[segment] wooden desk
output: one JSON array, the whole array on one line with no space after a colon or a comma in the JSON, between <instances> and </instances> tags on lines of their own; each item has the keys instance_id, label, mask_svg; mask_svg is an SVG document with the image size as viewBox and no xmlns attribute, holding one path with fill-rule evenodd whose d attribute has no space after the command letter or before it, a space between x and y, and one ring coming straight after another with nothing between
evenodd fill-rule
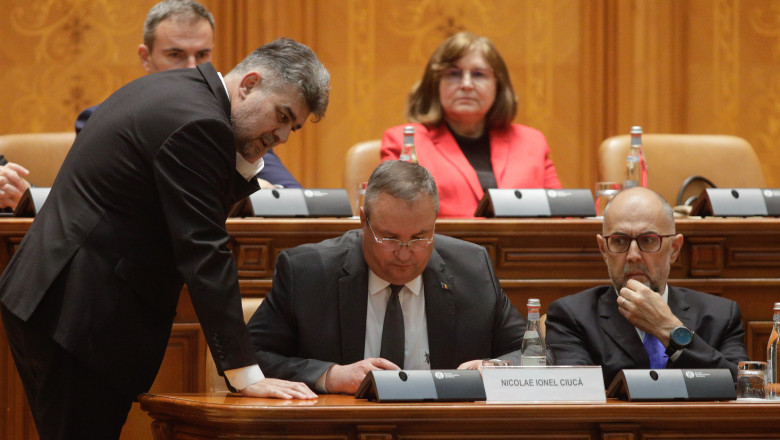
<instances>
[{"instance_id":1,"label":"wooden desk","mask_svg":"<svg viewBox=\"0 0 780 440\"><path fill-rule=\"evenodd\" d=\"M605 264L598 250L595 235L601 231L601 221L596 219L493 219L489 220L439 220L436 232L484 245L491 256L500 282L515 306L524 312L527 297L541 298L543 313L553 300L609 281ZM780 219L768 218L728 219L679 219L676 229L686 237L680 257L671 269L670 284L688 287L736 300L740 304L747 336L748 352L752 359L765 360L773 302L780 301ZM239 274L242 296L262 298L269 291L276 257L284 249L341 235L345 231L359 227L358 219L230 219L227 224ZM165 359L151 392L162 393L205 392L206 364L205 342L187 294L181 297ZM25 410L25 398L3 334L0 330L0 438L14 439L27 438L32 421ZM0 218L0 271L4 269L31 224L31 219ZM135 406L126 426L124 438L148 438L148 419Z\"/></svg>"},{"instance_id":2,"label":"wooden desk","mask_svg":"<svg viewBox=\"0 0 780 440\"><path fill-rule=\"evenodd\" d=\"M464 403L434 403L378 404L339 395L325 395L314 401L286 401L233 397L222 394L183 394L179 395L143 395L140 399L142 409L150 414L154 420L152 427L156 440L245 439L361 439L370 440L413 439L484 439L489 438L512 439L602 439L617 440L702 438L715 439L780 439L780 403L709 402L705 403L635 403L610 400L605 404L557 404L553 405Z\"/></svg>"}]
</instances>

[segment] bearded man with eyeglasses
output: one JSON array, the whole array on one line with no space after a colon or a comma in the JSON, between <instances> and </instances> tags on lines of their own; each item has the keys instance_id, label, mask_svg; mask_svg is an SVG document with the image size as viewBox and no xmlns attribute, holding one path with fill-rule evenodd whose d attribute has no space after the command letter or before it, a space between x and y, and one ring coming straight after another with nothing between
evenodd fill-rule
<instances>
[{"instance_id":1,"label":"bearded man with eyeglasses","mask_svg":"<svg viewBox=\"0 0 780 440\"><path fill-rule=\"evenodd\" d=\"M507 298L498 281L486 250L481 246L434 233L439 201L436 185L430 173L419 165L397 161L385 161L374 171L367 184L364 206L360 211L361 229L350 231L337 238L284 250L277 259L272 288L248 324L259 364L267 376L302 381L319 393L354 393L368 371L383 369L436 369L477 368L483 359L501 357L508 360L518 360L526 321Z\"/></svg>"},{"instance_id":2,"label":"bearded man with eyeglasses","mask_svg":"<svg viewBox=\"0 0 780 440\"><path fill-rule=\"evenodd\" d=\"M612 285L596 287L555 301L549 305L546 323L547 344L553 350L559 365L601 365L607 387L621 369L698 368L729 368L736 382L737 365L741 361L748 360L739 306L734 301L681 287L667 286L671 265L678 258L683 242L683 236L676 233L672 207L653 190L639 187L619 192L608 205L604 215L602 233L597 235L598 246L607 265Z\"/></svg>"}]
</instances>

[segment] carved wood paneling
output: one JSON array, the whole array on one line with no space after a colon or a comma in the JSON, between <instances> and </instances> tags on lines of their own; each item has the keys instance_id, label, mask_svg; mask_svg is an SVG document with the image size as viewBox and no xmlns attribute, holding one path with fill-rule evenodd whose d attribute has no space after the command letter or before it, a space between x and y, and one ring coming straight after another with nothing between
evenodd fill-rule
<instances>
[{"instance_id":1,"label":"carved wood paneling","mask_svg":"<svg viewBox=\"0 0 780 440\"><path fill-rule=\"evenodd\" d=\"M698 277L715 276L719 276L724 266L724 240L719 238L711 238L707 239L701 238L693 238L688 241L691 250L690 265L690 270L691 276Z\"/></svg>"},{"instance_id":2,"label":"carved wood paneling","mask_svg":"<svg viewBox=\"0 0 780 440\"><path fill-rule=\"evenodd\" d=\"M240 277L269 277L272 273L276 255L273 254L270 246L271 240L267 239L247 238L235 239L232 244L234 254L237 258L237 266Z\"/></svg>"}]
</instances>

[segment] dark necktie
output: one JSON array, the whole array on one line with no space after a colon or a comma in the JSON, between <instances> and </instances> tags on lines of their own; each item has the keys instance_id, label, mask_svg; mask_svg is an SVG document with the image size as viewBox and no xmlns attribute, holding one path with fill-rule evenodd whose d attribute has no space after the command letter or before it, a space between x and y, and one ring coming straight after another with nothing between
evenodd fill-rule
<instances>
[{"instance_id":1,"label":"dark necktie","mask_svg":"<svg viewBox=\"0 0 780 440\"><path fill-rule=\"evenodd\" d=\"M404 359L405 337L403 312L401 308L399 297L399 293L404 285L390 285L391 289L391 294L388 301L385 314L383 328L381 344L380 357L384 358L391 361L402 369L404 368Z\"/></svg>"},{"instance_id":2,"label":"dark necktie","mask_svg":"<svg viewBox=\"0 0 780 440\"><path fill-rule=\"evenodd\" d=\"M665 349L662 343L656 337L649 333L646 333L643 342L650 359L650 369L665 369L666 367L668 357L665 353Z\"/></svg>"}]
</instances>

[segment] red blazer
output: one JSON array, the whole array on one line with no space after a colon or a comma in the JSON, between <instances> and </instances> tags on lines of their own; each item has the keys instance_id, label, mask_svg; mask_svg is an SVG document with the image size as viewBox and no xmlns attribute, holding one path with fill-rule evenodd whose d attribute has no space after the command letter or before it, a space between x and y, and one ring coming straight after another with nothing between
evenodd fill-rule
<instances>
[{"instance_id":1,"label":"red blazer","mask_svg":"<svg viewBox=\"0 0 780 440\"><path fill-rule=\"evenodd\" d=\"M437 183L440 199L439 217L472 217L483 194L476 172L462 152L445 124L429 129L420 124L405 124L390 128L383 134L381 153L382 160L391 160L399 158L403 141L403 126L412 125L415 129L415 148L419 163L430 171ZM550 151L544 136L540 131L524 125L512 124L509 128L491 131L491 160L498 188L561 188L561 184L550 156Z\"/></svg>"}]
</instances>

